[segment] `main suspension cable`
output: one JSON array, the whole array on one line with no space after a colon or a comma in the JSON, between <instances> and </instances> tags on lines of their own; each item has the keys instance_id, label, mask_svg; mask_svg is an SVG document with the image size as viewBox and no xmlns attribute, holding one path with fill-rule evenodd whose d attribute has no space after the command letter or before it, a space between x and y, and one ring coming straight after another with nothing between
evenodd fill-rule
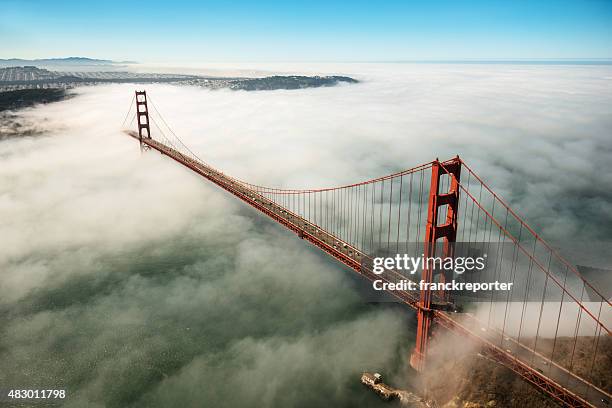
<instances>
[{"instance_id":1,"label":"main suspension cable","mask_svg":"<svg viewBox=\"0 0 612 408\"><path fill-rule=\"evenodd\" d=\"M433 161L415 167L392 174L373 179L351 184L339 186L311 189L286 189L264 186L251 183L220 172L222 174L229 179L246 187L256 190L260 194L266 193L271 194L303 194L314 193L344 189L375 183L381 181L388 180L405 175L424 170L432 166ZM156 106L152 98L148 95L148 100L151 104L155 112L159 117L161 121L182 147L195 159L207 167L215 168L202 159L190 149L172 129L165 120Z\"/></svg>"}]
</instances>

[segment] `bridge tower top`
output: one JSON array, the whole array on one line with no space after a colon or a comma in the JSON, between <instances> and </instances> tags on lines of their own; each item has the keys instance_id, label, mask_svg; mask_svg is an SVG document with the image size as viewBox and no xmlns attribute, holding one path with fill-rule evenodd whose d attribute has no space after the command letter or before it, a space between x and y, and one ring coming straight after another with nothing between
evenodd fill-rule
<instances>
[{"instance_id":1,"label":"bridge tower top","mask_svg":"<svg viewBox=\"0 0 612 408\"><path fill-rule=\"evenodd\" d=\"M140 141L142 147L142 141L143 137L146 138L151 139L151 135L149 121L149 117L146 91L135 91L136 110L136 114L138 126L138 132Z\"/></svg>"}]
</instances>

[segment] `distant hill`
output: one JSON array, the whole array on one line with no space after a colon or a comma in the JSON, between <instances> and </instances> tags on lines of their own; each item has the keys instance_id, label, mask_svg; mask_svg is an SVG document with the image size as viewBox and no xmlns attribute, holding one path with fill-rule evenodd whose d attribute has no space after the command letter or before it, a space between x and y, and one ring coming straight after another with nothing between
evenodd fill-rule
<instances>
[{"instance_id":1,"label":"distant hill","mask_svg":"<svg viewBox=\"0 0 612 408\"><path fill-rule=\"evenodd\" d=\"M95 59L83 57L67 57L65 58L34 59L20 59L16 58L4 59L0 59L0 63L6 64L19 65L53 64L70 64L103 65L115 63L110 60Z\"/></svg>"},{"instance_id":2,"label":"distant hill","mask_svg":"<svg viewBox=\"0 0 612 408\"><path fill-rule=\"evenodd\" d=\"M229 81L229 88L236 90L256 91L261 90L276 90L283 89L287 90L334 86L342 82L349 83L357 83L358 81L352 78L344 76L315 76L311 77L305 76L272 76L261 78L240 78Z\"/></svg>"},{"instance_id":3,"label":"distant hill","mask_svg":"<svg viewBox=\"0 0 612 408\"><path fill-rule=\"evenodd\" d=\"M122 64L131 64L136 63L131 61L116 61L83 57L67 57L65 58L31 59L20 59L16 58L4 59L0 59L0 67L32 66L39 67L52 67L57 69L61 67L70 68L77 70L82 68L87 69L95 68L99 69L104 68L109 68L111 69Z\"/></svg>"}]
</instances>

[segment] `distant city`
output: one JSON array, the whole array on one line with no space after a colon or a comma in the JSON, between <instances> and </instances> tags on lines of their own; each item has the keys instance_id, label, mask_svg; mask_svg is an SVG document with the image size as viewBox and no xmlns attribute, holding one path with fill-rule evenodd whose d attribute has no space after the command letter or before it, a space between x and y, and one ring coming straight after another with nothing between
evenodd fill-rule
<instances>
[{"instance_id":1,"label":"distant city","mask_svg":"<svg viewBox=\"0 0 612 408\"><path fill-rule=\"evenodd\" d=\"M0 92L23 89L35 89L58 88L66 89L84 85L93 85L107 83L178 83L186 85L206 87L212 89L227 88L237 90L260 90L295 89L328 86L333 86L340 82L354 83L358 81L348 77L338 76L274 76L262 78L242 78L208 77L189 75L145 73L134 73L123 71L52 71L32 66L0 68Z\"/></svg>"},{"instance_id":2,"label":"distant city","mask_svg":"<svg viewBox=\"0 0 612 408\"><path fill-rule=\"evenodd\" d=\"M0 60L0 75L0 111L14 109L63 99L66 95L65 91L80 86L89 86L114 83L168 83L180 85L201 87L211 89L226 89L251 91L289 89L297 89L334 86L340 83L357 83L355 79L344 76L273 76L261 78L229 77L216 77L193 75L150 73L137 73L124 70L130 62L117 62L77 57L60 59L30 60L11 59ZM10 64L32 64L13 66Z\"/></svg>"}]
</instances>

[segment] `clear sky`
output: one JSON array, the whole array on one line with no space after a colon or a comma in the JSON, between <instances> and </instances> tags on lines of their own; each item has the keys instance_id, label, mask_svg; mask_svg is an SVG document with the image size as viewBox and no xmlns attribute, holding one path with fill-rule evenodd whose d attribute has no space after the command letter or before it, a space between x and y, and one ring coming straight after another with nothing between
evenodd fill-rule
<instances>
[{"instance_id":1,"label":"clear sky","mask_svg":"<svg viewBox=\"0 0 612 408\"><path fill-rule=\"evenodd\" d=\"M80 56L145 62L264 61L382 61L448 59L501 59L612 58L612 0L570 0L402 1L351 0L341 1L266 1L196 1L80 0L74 1L0 0L0 58L40 58L66 56Z\"/></svg>"}]
</instances>

